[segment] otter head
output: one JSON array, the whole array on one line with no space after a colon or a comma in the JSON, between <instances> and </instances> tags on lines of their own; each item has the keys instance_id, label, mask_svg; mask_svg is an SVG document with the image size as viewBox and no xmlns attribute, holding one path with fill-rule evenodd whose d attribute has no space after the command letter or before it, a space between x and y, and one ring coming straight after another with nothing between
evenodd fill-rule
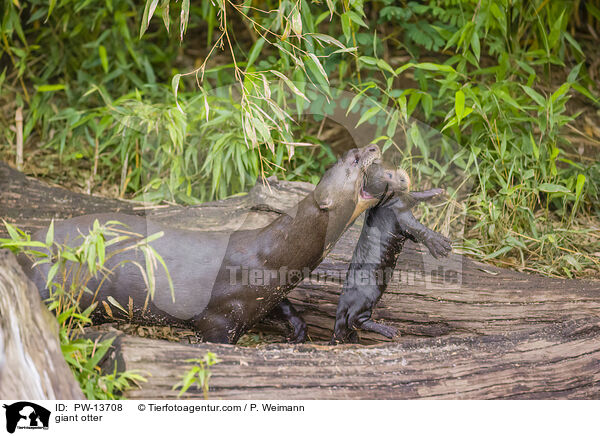
<instances>
[{"instance_id":1,"label":"otter head","mask_svg":"<svg viewBox=\"0 0 600 436\"><path fill-rule=\"evenodd\" d=\"M384 164L377 160L365 171L364 196L370 196L374 198L381 199L387 195L391 196L401 194L405 194L410 191L411 181L406 171L400 168L394 169Z\"/></svg>"},{"instance_id":2,"label":"otter head","mask_svg":"<svg viewBox=\"0 0 600 436\"><path fill-rule=\"evenodd\" d=\"M350 212L350 216L354 218L368 208L376 204L378 200L364 191L365 176L366 172L374 161L380 158L381 153L377 145L370 145L362 148L350 150L337 161L335 165L326 171L313 193L314 198L318 206L322 210L334 211L342 215L347 215L343 212Z\"/></svg>"}]
</instances>

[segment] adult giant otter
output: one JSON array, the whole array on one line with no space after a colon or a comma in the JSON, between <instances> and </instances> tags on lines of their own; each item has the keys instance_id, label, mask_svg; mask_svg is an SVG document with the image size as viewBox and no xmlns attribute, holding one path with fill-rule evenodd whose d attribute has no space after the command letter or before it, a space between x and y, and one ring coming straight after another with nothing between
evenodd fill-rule
<instances>
[{"instance_id":1,"label":"adult giant otter","mask_svg":"<svg viewBox=\"0 0 600 436\"><path fill-rule=\"evenodd\" d=\"M97 219L101 224L111 220L116 220L128 226L130 231L145 236L164 230L164 236L151 244L162 257L172 277L175 291L175 301L171 296L166 275L162 269L156 272L156 294L147 309L143 310L147 295L147 287L137 267L129 261L143 262L142 254L131 251L114 255L105 266L113 272L100 288L97 298L102 301L112 297L125 308L133 298L133 322L169 325L193 329L202 340L225 343L235 343L243 333L280 304L290 290L321 262L342 234L362 212L377 203L378 197L365 190L366 171L380 155L379 147L372 145L363 148L350 150L331 168L326 172L314 190L308 195L289 213L282 215L265 228L239 231L228 234L219 232L196 232L166 227L140 217L114 213L87 215L66 220L55 224L54 240L58 242L73 241L82 233L87 233ZM50 265L46 264L32 269L30 259L20 256L20 262L41 291L44 298L49 296L44 282ZM83 309L92 303L92 297L85 293L80 304ZM102 278L94 278L86 285L90 289L97 289ZM93 313L94 322L105 320L103 312L97 309ZM45 232L37 232L31 239L43 240ZM115 251L132 242L128 241L112 246Z\"/></svg>"},{"instance_id":2,"label":"adult giant otter","mask_svg":"<svg viewBox=\"0 0 600 436\"><path fill-rule=\"evenodd\" d=\"M397 328L374 322L371 318L373 309L386 289L390 278L388 273L395 268L398 255L402 249L406 239L424 243L434 257L447 256L451 249L450 239L424 226L414 216L410 210L419 202L427 201L441 194L443 190L439 189L417 192L409 192L410 180L404 170L398 170L399 175L382 177L379 173L383 170L373 166L368 169L368 179L379 180L389 180L388 187L392 192L379 204L367 212L359 240L355 248L338 304L332 344L343 342L358 342L357 328L375 332L392 339L397 333ZM371 173L378 174L375 178Z\"/></svg>"}]
</instances>

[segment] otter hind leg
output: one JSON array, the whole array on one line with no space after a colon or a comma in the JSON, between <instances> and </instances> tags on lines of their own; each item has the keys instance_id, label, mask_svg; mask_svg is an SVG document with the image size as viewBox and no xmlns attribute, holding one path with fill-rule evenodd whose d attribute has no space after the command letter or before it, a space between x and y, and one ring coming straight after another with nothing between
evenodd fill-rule
<instances>
[{"instance_id":1,"label":"otter hind leg","mask_svg":"<svg viewBox=\"0 0 600 436\"><path fill-rule=\"evenodd\" d=\"M289 343L303 343L306 341L307 333L307 324L296 309L287 298L280 302L278 306L273 309L269 314L269 317L287 322L291 327L291 335L287 338Z\"/></svg>"}]
</instances>

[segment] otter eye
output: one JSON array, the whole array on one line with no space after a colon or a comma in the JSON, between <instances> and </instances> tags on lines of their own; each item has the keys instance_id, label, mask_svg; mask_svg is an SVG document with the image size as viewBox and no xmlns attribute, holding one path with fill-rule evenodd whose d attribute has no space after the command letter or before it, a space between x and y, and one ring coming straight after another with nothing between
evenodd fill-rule
<instances>
[{"instance_id":1,"label":"otter eye","mask_svg":"<svg viewBox=\"0 0 600 436\"><path fill-rule=\"evenodd\" d=\"M358 155L355 155L354 163L357 164L358 164L360 159Z\"/></svg>"},{"instance_id":2,"label":"otter eye","mask_svg":"<svg viewBox=\"0 0 600 436\"><path fill-rule=\"evenodd\" d=\"M391 173L387 173L387 177L390 179L392 179L392 174Z\"/></svg>"}]
</instances>

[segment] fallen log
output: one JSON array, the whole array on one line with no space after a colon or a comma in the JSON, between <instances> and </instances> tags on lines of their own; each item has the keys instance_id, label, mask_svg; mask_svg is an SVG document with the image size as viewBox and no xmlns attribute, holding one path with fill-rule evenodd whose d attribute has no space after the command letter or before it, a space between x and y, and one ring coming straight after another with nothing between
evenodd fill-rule
<instances>
[{"instance_id":1,"label":"fallen log","mask_svg":"<svg viewBox=\"0 0 600 436\"><path fill-rule=\"evenodd\" d=\"M201 358L209 351L216 353L221 362L211 367L209 399L536 399L600 399L600 317L550 325L530 332L519 332L503 335L433 338L404 340L400 343L364 346L272 345L255 348L205 343L193 346L131 336L116 332L115 349L111 366L116 362L119 369L139 369L150 375L141 390L127 391L126 396L133 399L175 399L179 391L172 389L191 365L186 359ZM195 385L182 398L203 399L202 390Z\"/></svg>"},{"instance_id":2,"label":"fallen log","mask_svg":"<svg viewBox=\"0 0 600 436\"><path fill-rule=\"evenodd\" d=\"M58 326L55 318L42 303L36 288L23 273L14 256L6 250L0 250L0 399L28 399L32 400L53 399L83 399L84 397L62 355L58 338Z\"/></svg>"}]
</instances>

